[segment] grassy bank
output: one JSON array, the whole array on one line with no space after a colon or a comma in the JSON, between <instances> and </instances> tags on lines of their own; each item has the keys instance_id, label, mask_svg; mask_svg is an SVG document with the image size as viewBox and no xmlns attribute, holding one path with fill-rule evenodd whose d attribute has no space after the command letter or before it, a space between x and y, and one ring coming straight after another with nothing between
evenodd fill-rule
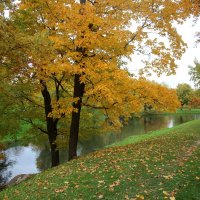
<instances>
[{"instance_id":1,"label":"grassy bank","mask_svg":"<svg viewBox=\"0 0 200 200\"><path fill-rule=\"evenodd\" d=\"M156 114L157 116L157 114L161 115L159 114L164 115L175 115L190 114L200 114L200 109L195 109L191 108L193 109L188 108L185 108L181 109L177 109L176 112L163 112L151 111L147 113L143 113L146 114Z\"/></svg>"},{"instance_id":2,"label":"grassy bank","mask_svg":"<svg viewBox=\"0 0 200 200\"><path fill-rule=\"evenodd\" d=\"M58 167L46 171L33 177L33 178L24 182L17 186L12 187L5 190L0 193L0 199L20 200L23 199L35 200L55 199L82 199L86 200L93 199L111 199L115 200L122 199L135 199L139 200L146 199L150 200L161 199L172 199L186 200L199 199L200 195L200 120L195 120L170 129L166 129L150 133L150 135L144 135L135 137L131 137L114 145L125 145L107 148L72 161Z\"/></svg>"},{"instance_id":3,"label":"grassy bank","mask_svg":"<svg viewBox=\"0 0 200 200\"><path fill-rule=\"evenodd\" d=\"M176 113L181 114L200 114L200 109L194 109L184 108L181 110L182 109L177 109Z\"/></svg>"}]
</instances>

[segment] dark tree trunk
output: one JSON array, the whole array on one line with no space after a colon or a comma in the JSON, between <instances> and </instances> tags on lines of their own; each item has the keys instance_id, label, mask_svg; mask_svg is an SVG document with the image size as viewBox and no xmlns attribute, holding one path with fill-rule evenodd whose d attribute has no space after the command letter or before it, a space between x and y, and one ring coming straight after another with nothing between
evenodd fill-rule
<instances>
[{"instance_id":1,"label":"dark tree trunk","mask_svg":"<svg viewBox=\"0 0 200 200\"><path fill-rule=\"evenodd\" d=\"M86 2L86 0L80 0L81 5L82 4L85 4Z\"/></svg>"},{"instance_id":2,"label":"dark tree trunk","mask_svg":"<svg viewBox=\"0 0 200 200\"><path fill-rule=\"evenodd\" d=\"M71 123L70 129L69 146L69 153L68 160L72 160L72 159L77 157L77 150L78 138L79 132L80 118L82 103L82 99L84 92L85 84L80 82L81 74L75 74L74 81L74 92L73 96L74 98L78 98L78 101L73 103L73 108L76 110L72 112ZM79 47L76 49L78 52L82 52L83 55L85 50L85 49L81 47ZM80 0L80 4L85 4L86 2L86 0ZM80 9L80 14L82 14L82 13Z\"/></svg>"},{"instance_id":3,"label":"dark tree trunk","mask_svg":"<svg viewBox=\"0 0 200 200\"><path fill-rule=\"evenodd\" d=\"M59 165L59 151L57 148L56 140L57 134L57 125L58 119L53 119L53 117L49 117L49 115L52 111L51 101L51 97L46 85L45 81L41 80L40 81L40 82L42 86L42 90L41 90L43 98L44 98L45 114L46 118L47 132L50 146L51 152L51 166L53 167Z\"/></svg>"},{"instance_id":4,"label":"dark tree trunk","mask_svg":"<svg viewBox=\"0 0 200 200\"><path fill-rule=\"evenodd\" d=\"M49 144L50 142L51 156L51 167L53 167L59 165L60 161L59 163L59 150L57 148L57 144L55 143L57 135L53 130L51 134L48 134Z\"/></svg>"},{"instance_id":5,"label":"dark tree trunk","mask_svg":"<svg viewBox=\"0 0 200 200\"><path fill-rule=\"evenodd\" d=\"M72 116L70 130L69 147L69 157L68 159L70 160L76 157L77 157L77 149L78 139L79 129L80 119L82 99L84 92L85 84L80 82L80 79L81 75L77 74L75 74L74 81L74 93L73 97L75 98L79 98L77 102L73 103L73 108L77 110L72 112Z\"/></svg>"},{"instance_id":6,"label":"dark tree trunk","mask_svg":"<svg viewBox=\"0 0 200 200\"><path fill-rule=\"evenodd\" d=\"M184 103L182 101L181 104L181 110L183 110Z\"/></svg>"}]
</instances>

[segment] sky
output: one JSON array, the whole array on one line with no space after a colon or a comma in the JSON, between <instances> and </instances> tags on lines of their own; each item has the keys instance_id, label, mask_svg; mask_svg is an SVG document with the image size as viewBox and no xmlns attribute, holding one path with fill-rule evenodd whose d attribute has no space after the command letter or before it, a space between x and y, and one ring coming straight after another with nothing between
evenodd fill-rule
<instances>
[{"instance_id":1,"label":"sky","mask_svg":"<svg viewBox=\"0 0 200 200\"><path fill-rule=\"evenodd\" d=\"M169 87L174 88L180 83L187 83L191 85L194 89L194 85L192 81L190 81L189 70L188 66L194 66L194 62L195 58L199 61L200 61L200 44L197 45L195 41L197 40L197 37L195 37L196 32L200 32L200 19L198 20L196 24L195 25L192 19L187 19L189 20L185 21L183 25L179 25L176 27L179 33L182 37L185 43L186 42L188 46L188 47L182 57L181 60L177 60L176 62L178 66L177 70L176 71L176 75L169 75L171 76L162 75L161 77L157 77L155 74L148 78L148 79L153 80L159 83L164 83L168 85ZM128 65L128 69L133 73L137 71L134 68L134 67L136 63L130 63ZM140 62L140 57L134 57L134 62L135 62L135 59L139 59L137 61L138 65Z\"/></svg>"}]
</instances>

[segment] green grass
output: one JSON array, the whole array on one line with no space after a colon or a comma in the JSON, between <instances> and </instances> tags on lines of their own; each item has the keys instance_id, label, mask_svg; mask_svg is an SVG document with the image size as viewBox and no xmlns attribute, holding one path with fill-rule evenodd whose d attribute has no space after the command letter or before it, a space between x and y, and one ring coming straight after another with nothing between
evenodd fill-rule
<instances>
[{"instance_id":1,"label":"green grass","mask_svg":"<svg viewBox=\"0 0 200 200\"><path fill-rule=\"evenodd\" d=\"M194 109L184 108L181 110L182 109L177 109L176 113L181 114L197 114L195 113L199 114L200 113L200 109Z\"/></svg>"},{"instance_id":2,"label":"green grass","mask_svg":"<svg viewBox=\"0 0 200 200\"><path fill-rule=\"evenodd\" d=\"M193 109L188 108L185 108L181 109L177 109L176 112L163 112L151 111L146 114L150 114L155 115L153 114L157 115L157 114L161 115L159 114L164 115L175 115L179 114L177 115L181 114L179 115L186 114L200 114L200 109L195 108L197 109L195 109L191 108Z\"/></svg>"},{"instance_id":3,"label":"green grass","mask_svg":"<svg viewBox=\"0 0 200 200\"><path fill-rule=\"evenodd\" d=\"M165 129L141 136L131 137L114 145L125 145L111 147L95 152L52 169L47 170L16 186L8 188L0 193L0 199L23 200L27 199L32 200L44 200L49 199L62 200L74 200L105 199L112 200L135 199L139 200L146 199L150 200L163 199L192 200L199 200L200 192L200 120L195 120L170 129Z\"/></svg>"}]
</instances>

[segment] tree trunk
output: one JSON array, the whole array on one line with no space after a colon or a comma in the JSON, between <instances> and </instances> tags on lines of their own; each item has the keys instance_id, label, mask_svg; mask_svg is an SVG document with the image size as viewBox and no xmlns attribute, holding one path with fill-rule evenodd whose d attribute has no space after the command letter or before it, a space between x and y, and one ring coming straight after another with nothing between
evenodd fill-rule
<instances>
[{"instance_id":1,"label":"tree trunk","mask_svg":"<svg viewBox=\"0 0 200 200\"><path fill-rule=\"evenodd\" d=\"M181 104L181 110L183 110L184 103L182 101Z\"/></svg>"},{"instance_id":2,"label":"tree trunk","mask_svg":"<svg viewBox=\"0 0 200 200\"><path fill-rule=\"evenodd\" d=\"M76 110L72 112L72 116L70 130L69 147L69 155L68 159L71 160L76 157L77 157L77 152L78 136L79 132L80 116L82 104L82 99L84 92L85 84L80 82L80 79L81 75L77 74L75 74L74 81L74 93L73 97L75 98L79 98L78 101L73 103L73 108Z\"/></svg>"},{"instance_id":3,"label":"tree trunk","mask_svg":"<svg viewBox=\"0 0 200 200\"><path fill-rule=\"evenodd\" d=\"M40 82L42 86L42 90L41 90L43 98L44 98L45 113L46 119L47 132L50 146L51 152L51 167L53 167L59 165L59 151L57 148L56 140L57 136L57 125L58 119L53 119L53 117L49 117L49 115L52 111L51 101L51 97L46 85L45 81L41 80L40 81Z\"/></svg>"},{"instance_id":4,"label":"tree trunk","mask_svg":"<svg viewBox=\"0 0 200 200\"><path fill-rule=\"evenodd\" d=\"M55 129L54 131L53 129L51 133L48 133L48 137L51 151L51 167L53 167L59 165L60 161L59 163L59 151L57 147L57 144L55 143L57 135L57 133L55 133Z\"/></svg>"},{"instance_id":5,"label":"tree trunk","mask_svg":"<svg viewBox=\"0 0 200 200\"><path fill-rule=\"evenodd\" d=\"M78 98L78 101L73 103L73 106L74 110L72 113L71 124L70 129L69 148L69 155L68 160L72 160L72 159L77 157L77 149L79 130L80 118L82 103L82 99L84 92L85 84L80 82L81 75L79 74L75 74L74 81L74 92L73 96L74 98ZM79 53L80 52L84 53L85 49L81 47L80 47L76 49ZM85 4L86 2L86 0L80 0L80 4ZM81 15L81 12L80 13Z\"/></svg>"}]
</instances>

